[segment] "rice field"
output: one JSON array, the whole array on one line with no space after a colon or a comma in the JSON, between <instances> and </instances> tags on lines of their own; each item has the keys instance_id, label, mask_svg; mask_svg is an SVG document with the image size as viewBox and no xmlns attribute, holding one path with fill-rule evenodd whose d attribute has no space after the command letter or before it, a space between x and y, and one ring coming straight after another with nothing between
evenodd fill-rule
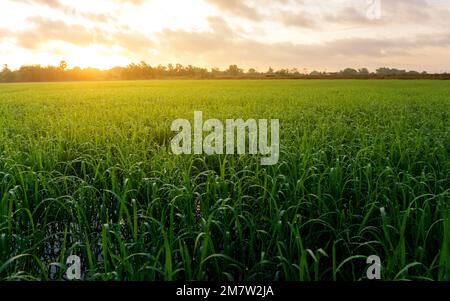
<instances>
[{"instance_id":1,"label":"rice field","mask_svg":"<svg viewBox=\"0 0 450 301\"><path fill-rule=\"evenodd\" d=\"M297 281L366 280L367 256L380 256L383 280L450 280L450 83L443 81L153 81L11 84L0 85L0 280L65 280L67 256L76 255L81 258L83 280L237 280L292 280ZM193 111L202 111L204 118L280 119L280 157L277 165L263 167L256 155L173 155L170 148L172 121L178 118L193 119Z\"/></svg>"}]
</instances>

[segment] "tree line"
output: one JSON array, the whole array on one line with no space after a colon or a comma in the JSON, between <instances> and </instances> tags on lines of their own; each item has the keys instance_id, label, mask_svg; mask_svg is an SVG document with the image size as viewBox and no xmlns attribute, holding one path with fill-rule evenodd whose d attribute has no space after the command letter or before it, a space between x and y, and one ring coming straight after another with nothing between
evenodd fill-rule
<instances>
[{"instance_id":1,"label":"tree line","mask_svg":"<svg viewBox=\"0 0 450 301\"><path fill-rule=\"evenodd\" d=\"M152 66L143 61L137 64L133 63L125 67L116 67L106 70L102 70L94 68L85 68L75 67L70 70L64 60L57 66L25 65L16 70L9 70L8 65L4 65L0 73L0 82L37 82L70 81L109 80L140 80L163 79L450 79L450 73L429 74L428 72L409 71L385 67L376 69L376 72L371 72L366 68L357 69L347 68L338 72L331 72L309 71L306 69L300 70L297 68L275 70L271 68L264 72L260 72L253 68L246 70L240 68L236 65L230 65L227 69L223 70L216 68L207 69L190 65L184 66L180 64L174 64Z\"/></svg>"}]
</instances>

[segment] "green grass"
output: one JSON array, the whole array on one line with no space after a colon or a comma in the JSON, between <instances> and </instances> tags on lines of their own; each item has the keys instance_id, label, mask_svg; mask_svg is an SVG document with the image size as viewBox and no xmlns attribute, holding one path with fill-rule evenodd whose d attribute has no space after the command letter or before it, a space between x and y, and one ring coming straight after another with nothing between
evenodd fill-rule
<instances>
[{"instance_id":1,"label":"green grass","mask_svg":"<svg viewBox=\"0 0 450 301\"><path fill-rule=\"evenodd\" d=\"M366 278L366 256L377 255L381 258L383 280L450 280L450 84L443 81L150 81L146 82L103 82L0 85L0 280L64 279L66 258L73 253L82 258L84 280L361 280ZM173 156L168 147L171 139L170 124L177 118L193 119L194 110L203 111L204 119L280 118L281 154L279 163L274 166L261 166L258 158L250 156Z\"/></svg>"}]
</instances>

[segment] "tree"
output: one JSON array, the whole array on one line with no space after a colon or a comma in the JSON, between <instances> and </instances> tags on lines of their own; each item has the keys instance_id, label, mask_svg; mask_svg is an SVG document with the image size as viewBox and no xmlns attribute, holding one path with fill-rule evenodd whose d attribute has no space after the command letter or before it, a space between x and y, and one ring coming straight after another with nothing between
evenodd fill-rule
<instances>
[{"instance_id":1,"label":"tree","mask_svg":"<svg viewBox=\"0 0 450 301\"><path fill-rule=\"evenodd\" d=\"M287 69L281 69L275 72L276 74L281 76L285 76L289 74L289 70Z\"/></svg>"},{"instance_id":2,"label":"tree","mask_svg":"<svg viewBox=\"0 0 450 301\"><path fill-rule=\"evenodd\" d=\"M194 76L195 72L194 67L195 66L189 65L185 68L187 75L192 76Z\"/></svg>"},{"instance_id":3,"label":"tree","mask_svg":"<svg viewBox=\"0 0 450 301\"><path fill-rule=\"evenodd\" d=\"M340 73L345 76L354 76L358 75L358 71L352 68L347 68L343 70Z\"/></svg>"},{"instance_id":4,"label":"tree","mask_svg":"<svg viewBox=\"0 0 450 301\"><path fill-rule=\"evenodd\" d=\"M290 71L290 73L296 76L300 75L300 73L298 69L299 68L292 68Z\"/></svg>"},{"instance_id":5,"label":"tree","mask_svg":"<svg viewBox=\"0 0 450 301\"><path fill-rule=\"evenodd\" d=\"M173 78L178 77L195 78L199 79L232 77L237 78L290 78L294 79L303 78L339 78L343 79L352 78L362 78L366 79L375 78L421 79L419 78L436 79L450 79L450 75L446 73L434 74L429 74L412 70L408 71L399 69L385 67L376 69L376 72L371 72L366 68L354 69L350 67L338 72L316 71L309 72L308 69L286 68L275 71L270 67L267 72L259 72L254 68L249 68L244 74L244 70L235 65L230 65L228 69L222 71L218 68L207 69L191 65L185 66L178 64L157 65L153 67L144 61L137 63L132 63L125 67L117 67L107 70L101 70L93 68L86 68L82 69L78 67L68 69L66 61L61 61L59 65L53 66L29 65L25 65L14 71L10 70L6 64L0 70L0 82L25 82L54 81L71 80L75 81L86 80L135 80L139 79L144 80L169 77Z\"/></svg>"},{"instance_id":6,"label":"tree","mask_svg":"<svg viewBox=\"0 0 450 301\"><path fill-rule=\"evenodd\" d=\"M66 61L62 60L59 65L59 69L63 71L65 71L67 69L67 65Z\"/></svg>"},{"instance_id":7,"label":"tree","mask_svg":"<svg viewBox=\"0 0 450 301\"><path fill-rule=\"evenodd\" d=\"M234 76L236 76L243 73L243 69L241 69L236 65L230 65L227 71L228 74Z\"/></svg>"},{"instance_id":8,"label":"tree","mask_svg":"<svg viewBox=\"0 0 450 301\"><path fill-rule=\"evenodd\" d=\"M411 76L416 76L420 75L420 72L412 70L410 71L408 71L407 74Z\"/></svg>"},{"instance_id":9,"label":"tree","mask_svg":"<svg viewBox=\"0 0 450 301\"><path fill-rule=\"evenodd\" d=\"M9 69L7 64L5 64L4 63L3 68L0 74L0 82L8 82L12 81L12 78L13 74L10 69Z\"/></svg>"},{"instance_id":10,"label":"tree","mask_svg":"<svg viewBox=\"0 0 450 301\"><path fill-rule=\"evenodd\" d=\"M175 67L175 70L178 75L181 75L182 74L184 69L182 65L178 63L177 63Z\"/></svg>"},{"instance_id":11,"label":"tree","mask_svg":"<svg viewBox=\"0 0 450 301\"><path fill-rule=\"evenodd\" d=\"M168 64L167 68L169 75L173 75L175 70L174 66L172 65L174 64L169 63L171 64Z\"/></svg>"},{"instance_id":12,"label":"tree","mask_svg":"<svg viewBox=\"0 0 450 301\"><path fill-rule=\"evenodd\" d=\"M360 68L362 69L358 69L358 71L359 75L366 76L368 76L370 73L368 69L366 68Z\"/></svg>"},{"instance_id":13,"label":"tree","mask_svg":"<svg viewBox=\"0 0 450 301\"><path fill-rule=\"evenodd\" d=\"M391 68L393 69L384 67L382 68L378 68L376 71L377 75L380 76L399 76L404 75L406 74L406 70L401 70L393 68Z\"/></svg>"}]
</instances>

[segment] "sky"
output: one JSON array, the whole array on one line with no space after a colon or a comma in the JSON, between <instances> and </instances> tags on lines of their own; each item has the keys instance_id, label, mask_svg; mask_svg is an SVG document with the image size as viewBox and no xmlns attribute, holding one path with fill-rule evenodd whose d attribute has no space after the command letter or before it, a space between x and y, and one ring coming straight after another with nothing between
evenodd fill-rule
<instances>
[{"instance_id":1,"label":"sky","mask_svg":"<svg viewBox=\"0 0 450 301\"><path fill-rule=\"evenodd\" d=\"M270 68L296 68L301 71L336 71L346 67L374 69L385 66L411 70L434 72L450 72L450 0L95 0L0 0L0 64L7 64L12 70L27 64L58 65L61 60L67 61L69 67L94 67L104 69L142 61L152 65L173 63L190 64L202 67L215 67L224 68L231 64L236 64L245 69L253 67L262 72Z\"/></svg>"}]
</instances>

